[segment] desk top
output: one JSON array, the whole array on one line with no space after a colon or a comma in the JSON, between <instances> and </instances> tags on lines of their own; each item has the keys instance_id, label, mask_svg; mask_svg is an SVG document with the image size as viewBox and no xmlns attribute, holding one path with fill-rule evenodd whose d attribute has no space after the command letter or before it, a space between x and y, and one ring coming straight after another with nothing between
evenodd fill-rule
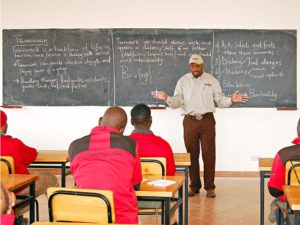
<instances>
[{"instance_id":1,"label":"desk top","mask_svg":"<svg viewBox=\"0 0 300 225\"><path fill-rule=\"evenodd\" d=\"M37 180L38 176L37 175L13 174L1 174L1 180L5 186L9 191L13 191L25 185L30 183L35 180Z\"/></svg>"},{"instance_id":2,"label":"desk top","mask_svg":"<svg viewBox=\"0 0 300 225\"><path fill-rule=\"evenodd\" d=\"M274 158L259 158L259 170L262 171L271 171L272 167L272 165Z\"/></svg>"},{"instance_id":3,"label":"desk top","mask_svg":"<svg viewBox=\"0 0 300 225\"><path fill-rule=\"evenodd\" d=\"M174 153L175 165L178 166L190 166L191 164L190 153Z\"/></svg>"},{"instance_id":4,"label":"desk top","mask_svg":"<svg viewBox=\"0 0 300 225\"><path fill-rule=\"evenodd\" d=\"M30 225L72 225L76 224L81 225L102 225L104 224L94 223L79 223L71 222L73 223L65 222L35 222ZM133 225L133 224L115 224L115 223L112 225ZM151 225L149 224L142 224L145 225ZM137 225L135 223L134 225Z\"/></svg>"},{"instance_id":5,"label":"desk top","mask_svg":"<svg viewBox=\"0 0 300 225\"><path fill-rule=\"evenodd\" d=\"M300 186L283 186L283 188L284 194L292 210L300 210Z\"/></svg>"},{"instance_id":6,"label":"desk top","mask_svg":"<svg viewBox=\"0 0 300 225\"><path fill-rule=\"evenodd\" d=\"M38 150L38 154L36 159L34 162L34 163L45 162L68 162L69 160L68 156L68 152L65 150Z\"/></svg>"},{"instance_id":7,"label":"desk top","mask_svg":"<svg viewBox=\"0 0 300 225\"><path fill-rule=\"evenodd\" d=\"M135 190L136 196L145 197L174 197L175 195L178 191L180 187L184 184L185 178L184 176L170 176L150 175L143 175L144 178L140 186L140 190L136 191ZM165 180L169 180L174 181L177 183L168 186L166 187L158 187L153 185L147 184L148 182L156 180L160 180L158 179Z\"/></svg>"},{"instance_id":8,"label":"desk top","mask_svg":"<svg viewBox=\"0 0 300 225\"><path fill-rule=\"evenodd\" d=\"M38 154L36 160L34 161L35 163L44 162L67 162L69 161L68 154L67 150L38 150ZM190 154L191 153L174 153L175 165L178 166L189 166L191 165Z\"/></svg>"}]
</instances>

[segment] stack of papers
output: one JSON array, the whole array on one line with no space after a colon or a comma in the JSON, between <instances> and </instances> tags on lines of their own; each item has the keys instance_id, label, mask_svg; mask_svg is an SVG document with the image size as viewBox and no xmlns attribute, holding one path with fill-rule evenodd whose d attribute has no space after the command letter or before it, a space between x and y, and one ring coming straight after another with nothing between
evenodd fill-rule
<instances>
[{"instance_id":1,"label":"stack of papers","mask_svg":"<svg viewBox=\"0 0 300 225\"><path fill-rule=\"evenodd\" d=\"M146 184L153 185L159 187L165 187L176 183L175 181L167 180L156 180L154 181L149 182Z\"/></svg>"}]
</instances>

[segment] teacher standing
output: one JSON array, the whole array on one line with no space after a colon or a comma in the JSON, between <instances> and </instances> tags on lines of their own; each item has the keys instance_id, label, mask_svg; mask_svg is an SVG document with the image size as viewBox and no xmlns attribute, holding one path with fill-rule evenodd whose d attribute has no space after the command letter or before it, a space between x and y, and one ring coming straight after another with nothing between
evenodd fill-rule
<instances>
[{"instance_id":1,"label":"teacher standing","mask_svg":"<svg viewBox=\"0 0 300 225\"><path fill-rule=\"evenodd\" d=\"M215 104L220 108L225 108L229 107L234 103L246 103L248 100L248 96L241 94L237 91L233 93L231 98L224 95L218 80L211 75L203 71L204 67L202 56L195 54L190 57L189 62L190 73L186 74L179 79L176 86L173 97L168 96L166 92L162 91L158 91L152 92L152 96L157 99L165 101L170 107L175 108L181 107L181 114L184 115L183 125L184 129L184 140L187 152L191 153L191 165L189 169L190 179L190 185L189 196L193 196L197 194L201 188L199 161L200 145L201 143L202 156L204 167L204 188L207 192L207 197L211 198L216 197L214 180L215 174L215 157L216 153L215 146L215 121L213 113L215 110Z\"/></svg>"}]
</instances>

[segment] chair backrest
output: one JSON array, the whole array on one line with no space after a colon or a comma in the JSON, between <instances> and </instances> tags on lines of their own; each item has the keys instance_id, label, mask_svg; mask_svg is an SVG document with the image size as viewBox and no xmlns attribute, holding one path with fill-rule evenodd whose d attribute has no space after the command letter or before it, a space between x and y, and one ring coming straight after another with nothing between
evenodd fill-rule
<instances>
[{"instance_id":1,"label":"chair backrest","mask_svg":"<svg viewBox=\"0 0 300 225\"><path fill-rule=\"evenodd\" d=\"M166 175L166 158L162 157L142 157L140 158L142 170L142 174L149 175L162 175L162 176Z\"/></svg>"},{"instance_id":2,"label":"chair backrest","mask_svg":"<svg viewBox=\"0 0 300 225\"><path fill-rule=\"evenodd\" d=\"M115 212L114 205L113 192L109 190L84 189L74 188L62 188L52 187L47 189L48 202L49 212L49 218L50 222L57 221L75 222L98 223L106 224L115 222Z\"/></svg>"},{"instance_id":3,"label":"chair backrest","mask_svg":"<svg viewBox=\"0 0 300 225\"><path fill-rule=\"evenodd\" d=\"M291 160L286 163L285 167L286 177L285 175L286 180L286 184L289 185L300 185L300 159L296 159L298 160Z\"/></svg>"},{"instance_id":4,"label":"chair backrest","mask_svg":"<svg viewBox=\"0 0 300 225\"><path fill-rule=\"evenodd\" d=\"M14 160L13 157L7 156L0 156L1 170L1 174L14 174L15 172L14 164Z\"/></svg>"}]
</instances>

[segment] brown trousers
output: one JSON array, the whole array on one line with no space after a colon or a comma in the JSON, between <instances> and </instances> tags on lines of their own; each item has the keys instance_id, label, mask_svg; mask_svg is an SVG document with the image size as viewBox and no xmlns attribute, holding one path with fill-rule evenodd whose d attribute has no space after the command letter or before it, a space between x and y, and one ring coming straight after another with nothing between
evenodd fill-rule
<instances>
[{"instance_id":1,"label":"brown trousers","mask_svg":"<svg viewBox=\"0 0 300 225\"><path fill-rule=\"evenodd\" d=\"M204 165L204 190L211 190L215 189L214 179L215 175L215 125L215 121L213 113L206 113L201 120L197 120L196 118L186 115L183 120L184 134L184 140L187 151L191 156L191 166L189 167L190 183L190 189L198 190L202 188L200 177L199 157L200 151L200 145L201 143L202 157Z\"/></svg>"}]
</instances>

